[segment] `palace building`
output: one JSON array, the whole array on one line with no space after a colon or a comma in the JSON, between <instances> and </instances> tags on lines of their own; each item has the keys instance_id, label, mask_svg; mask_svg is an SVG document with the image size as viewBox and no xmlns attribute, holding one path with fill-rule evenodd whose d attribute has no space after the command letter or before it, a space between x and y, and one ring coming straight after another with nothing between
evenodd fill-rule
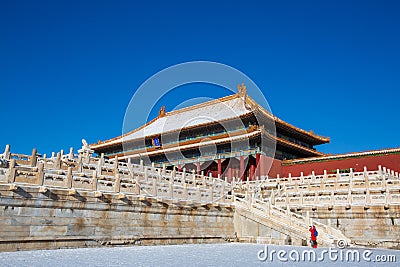
<instances>
[{"instance_id":1,"label":"palace building","mask_svg":"<svg viewBox=\"0 0 400 267\"><path fill-rule=\"evenodd\" d=\"M164 165L168 168L176 167L180 170L184 168L188 171L203 172L207 175L211 173L214 177L225 176L230 180L234 177L244 179L256 179L263 176L279 174L281 161L312 157L325 156L314 147L318 145L328 143L330 139L296 127L274 116L264 108L247 95L246 88L243 84L238 86L238 93L221 98L166 113L164 106L160 109L158 117L144 125L130 132L118 137L89 146L99 155L103 153L107 157L117 157L135 162L143 160L147 163L153 163L157 166Z\"/></svg>"}]
</instances>

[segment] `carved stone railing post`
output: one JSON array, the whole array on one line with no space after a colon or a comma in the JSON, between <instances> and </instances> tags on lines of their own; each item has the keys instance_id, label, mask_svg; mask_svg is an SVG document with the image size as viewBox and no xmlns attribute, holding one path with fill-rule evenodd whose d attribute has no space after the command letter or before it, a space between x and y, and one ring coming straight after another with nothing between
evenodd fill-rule
<instances>
[{"instance_id":1,"label":"carved stone railing post","mask_svg":"<svg viewBox=\"0 0 400 267\"><path fill-rule=\"evenodd\" d=\"M156 179L153 179L152 189L152 193L155 198L158 194L157 195L158 191L158 184Z\"/></svg>"},{"instance_id":2,"label":"carved stone railing post","mask_svg":"<svg viewBox=\"0 0 400 267\"><path fill-rule=\"evenodd\" d=\"M194 170L192 170L192 179L195 180L196 180L196 171Z\"/></svg>"},{"instance_id":3,"label":"carved stone railing post","mask_svg":"<svg viewBox=\"0 0 400 267\"><path fill-rule=\"evenodd\" d=\"M68 157L69 160L73 160L74 156L74 151L73 147L71 147L69 152Z\"/></svg>"},{"instance_id":4,"label":"carved stone railing post","mask_svg":"<svg viewBox=\"0 0 400 267\"><path fill-rule=\"evenodd\" d=\"M305 218L307 223L308 223L309 226L312 226L312 219L310 217L310 213L307 209L306 214L306 218Z\"/></svg>"},{"instance_id":5,"label":"carved stone railing post","mask_svg":"<svg viewBox=\"0 0 400 267\"><path fill-rule=\"evenodd\" d=\"M386 167L383 167L382 170L382 175L383 173L382 178L384 180L386 180L387 176L387 171Z\"/></svg>"},{"instance_id":6,"label":"carved stone railing post","mask_svg":"<svg viewBox=\"0 0 400 267\"><path fill-rule=\"evenodd\" d=\"M101 175L102 171L102 167L104 164L104 153L101 153L101 155L97 163L97 165L96 169L98 174Z\"/></svg>"},{"instance_id":7,"label":"carved stone railing post","mask_svg":"<svg viewBox=\"0 0 400 267\"><path fill-rule=\"evenodd\" d=\"M327 180L328 176L327 174L327 170L324 170L323 179L326 180Z\"/></svg>"},{"instance_id":8,"label":"carved stone railing post","mask_svg":"<svg viewBox=\"0 0 400 267\"><path fill-rule=\"evenodd\" d=\"M44 163L42 162L40 162L38 167L38 171L36 175L36 184L40 186L42 186L44 182Z\"/></svg>"},{"instance_id":9,"label":"carved stone railing post","mask_svg":"<svg viewBox=\"0 0 400 267\"><path fill-rule=\"evenodd\" d=\"M114 175L118 173L119 173L118 162L118 156L115 156L114 161L113 167L113 171Z\"/></svg>"},{"instance_id":10,"label":"carved stone railing post","mask_svg":"<svg viewBox=\"0 0 400 267\"><path fill-rule=\"evenodd\" d=\"M127 166L129 171L133 174L133 166L132 159L130 156L127 160Z\"/></svg>"},{"instance_id":11,"label":"carved stone railing post","mask_svg":"<svg viewBox=\"0 0 400 267\"><path fill-rule=\"evenodd\" d=\"M78 156L78 159L77 172L81 172L79 173L83 172L83 167L82 156L80 153Z\"/></svg>"},{"instance_id":12,"label":"carved stone railing post","mask_svg":"<svg viewBox=\"0 0 400 267\"><path fill-rule=\"evenodd\" d=\"M160 182L162 181L162 172L161 171L163 170L159 169L157 171L157 181Z\"/></svg>"},{"instance_id":13,"label":"carved stone railing post","mask_svg":"<svg viewBox=\"0 0 400 267\"><path fill-rule=\"evenodd\" d=\"M371 203L371 197L369 188L368 187L366 191L365 202L365 206L368 207L369 207L369 206Z\"/></svg>"},{"instance_id":14,"label":"carved stone railing post","mask_svg":"<svg viewBox=\"0 0 400 267\"><path fill-rule=\"evenodd\" d=\"M351 167L350 170L349 183L349 187L351 191L353 188L353 177L354 177L353 173L353 169Z\"/></svg>"},{"instance_id":15,"label":"carved stone railing post","mask_svg":"<svg viewBox=\"0 0 400 267\"><path fill-rule=\"evenodd\" d=\"M176 170L174 166L171 174L171 181L174 181L176 176Z\"/></svg>"},{"instance_id":16,"label":"carved stone railing post","mask_svg":"<svg viewBox=\"0 0 400 267\"><path fill-rule=\"evenodd\" d=\"M10 146L8 143L5 148L4 154L3 154L5 159L8 160L10 160L11 159Z\"/></svg>"},{"instance_id":17,"label":"carved stone railing post","mask_svg":"<svg viewBox=\"0 0 400 267\"><path fill-rule=\"evenodd\" d=\"M36 166L37 162L37 149L35 148L33 148L31 157L30 158L30 166L32 167Z\"/></svg>"},{"instance_id":18,"label":"carved stone railing post","mask_svg":"<svg viewBox=\"0 0 400 267\"><path fill-rule=\"evenodd\" d=\"M270 199L270 203L273 205L275 205L275 193L273 189L271 191Z\"/></svg>"},{"instance_id":19,"label":"carved stone railing post","mask_svg":"<svg viewBox=\"0 0 400 267\"><path fill-rule=\"evenodd\" d=\"M288 221L289 225L292 225L292 215L290 209L290 207L287 203L286 210L286 214L288 218Z\"/></svg>"},{"instance_id":20,"label":"carved stone railing post","mask_svg":"<svg viewBox=\"0 0 400 267\"><path fill-rule=\"evenodd\" d=\"M368 173L367 172L365 167L365 171L366 175L364 175L364 180L366 189L369 191L370 185ZM387 181L383 181L384 183Z\"/></svg>"},{"instance_id":21,"label":"carved stone railing post","mask_svg":"<svg viewBox=\"0 0 400 267\"><path fill-rule=\"evenodd\" d=\"M220 193L222 197L225 193L225 186L227 183L227 177L225 177L225 181L221 183L221 193Z\"/></svg>"},{"instance_id":22,"label":"carved stone railing post","mask_svg":"<svg viewBox=\"0 0 400 267\"><path fill-rule=\"evenodd\" d=\"M250 184L247 180L246 185L246 192L250 193Z\"/></svg>"},{"instance_id":23,"label":"carved stone railing post","mask_svg":"<svg viewBox=\"0 0 400 267\"><path fill-rule=\"evenodd\" d=\"M66 185L64 185L68 188L72 188L73 177L72 172L72 167L68 167L67 174Z\"/></svg>"},{"instance_id":24,"label":"carved stone railing post","mask_svg":"<svg viewBox=\"0 0 400 267\"><path fill-rule=\"evenodd\" d=\"M182 198L184 199L188 199L188 192L187 185L185 182L183 185L183 189Z\"/></svg>"},{"instance_id":25,"label":"carved stone railing post","mask_svg":"<svg viewBox=\"0 0 400 267\"><path fill-rule=\"evenodd\" d=\"M120 174L117 172L115 175L114 189L114 193L115 191L116 193L120 192L120 182L121 182L120 178Z\"/></svg>"},{"instance_id":26,"label":"carved stone railing post","mask_svg":"<svg viewBox=\"0 0 400 267\"><path fill-rule=\"evenodd\" d=\"M391 195L388 188L386 188L385 195L385 204L384 206L387 210L390 207L391 203Z\"/></svg>"},{"instance_id":27,"label":"carved stone railing post","mask_svg":"<svg viewBox=\"0 0 400 267\"><path fill-rule=\"evenodd\" d=\"M266 210L266 214L269 215L271 215L271 202L268 201L265 206Z\"/></svg>"},{"instance_id":28,"label":"carved stone railing post","mask_svg":"<svg viewBox=\"0 0 400 267\"><path fill-rule=\"evenodd\" d=\"M9 172L8 183L13 183L15 182L16 170L15 165L16 167L16 161L15 159L11 159L9 166Z\"/></svg>"},{"instance_id":29,"label":"carved stone railing post","mask_svg":"<svg viewBox=\"0 0 400 267\"><path fill-rule=\"evenodd\" d=\"M204 185L207 185L207 181L212 181L213 179L211 172L208 177L203 175L202 177L201 175L201 180Z\"/></svg>"},{"instance_id":30,"label":"carved stone railing post","mask_svg":"<svg viewBox=\"0 0 400 267\"><path fill-rule=\"evenodd\" d=\"M197 185L196 188L196 200L200 202L201 200L201 196L200 185Z\"/></svg>"},{"instance_id":31,"label":"carved stone railing post","mask_svg":"<svg viewBox=\"0 0 400 267\"><path fill-rule=\"evenodd\" d=\"M140 168L143 172L144 168L144 163L143 159L140 159Z\"/></svg>"},{"instance_id":32,"label":"carved stone railing post","mask_svg":"<svg viewBox=\"0 0 400 267\"><path fill-rule=\"evenodd\" d=\"M134 194L139 195L140 195L141 191L140 188L140 184L137 182L135 182L134 185Z\"/></svg>"},{"instance_id":33,"label":"carved stone railing post","mask_svg":"<svg viewBox=\"0 0 400 267\"><path fill-rule=\"evenodd\" d=\"M95 170L94 169L92 176L92 189L93 191L97 191L98 181L97 171Z\"/></svg>"},{"instance_id":34,"label":"carved stone railing post","mask_svg":"<svg viewBox=\"0 0 400 267\"><path fill-rule=\"evenodd\" d=\"M61 167L61 154L59 151L57 154L57 158L56 156L54 167L57 169L60 169Z\"/></svg>"},{"instance_id":35,"label":"carved stone railing post","mask_svg":"<svg viewBox=\"0 0 400 267\"><path fill-rule=\"evenodd\" d=\"M215 182L215 178L212 182L212 183L209 189L210 199L211 203L214 199L214 192Z\"/></svg>"},{"instance_id":36,"label":"carved stone railing post","mask_svg":"<svg viewBox=\"0 0 400 267\"><path fill-rule=\"evenodd\" d=\"M181 182L184 183L186 182L186 168L183 168L181 175Z\"/></svg>"},{"instance_id":37,"label":"carved stone railing post","mask_svg":"<svg viewBox=\"0 0 400 267\"><path fill-rule=\"evenodd\" d=\"M196 186L196 176L197 175L193 174L192 179L193 186ZM204 177L203 176L203 178L204 178Z\"/></svg>"},{"instance_id":38,"label":"carved stone railing post","mask_svg":"<svg viewBox=\"0 0 400 267\"><path fill-rule=\"evenodd\" d=\"M162 165L162 175L166 175L166 166L164 162Z\"/></svg>"}]
</instances>

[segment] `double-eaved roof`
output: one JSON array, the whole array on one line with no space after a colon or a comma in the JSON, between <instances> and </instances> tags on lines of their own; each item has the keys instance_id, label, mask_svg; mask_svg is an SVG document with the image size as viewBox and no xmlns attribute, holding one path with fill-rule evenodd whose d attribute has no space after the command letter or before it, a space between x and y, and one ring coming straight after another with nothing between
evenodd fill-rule
<instances>
[{"instance_id":1,"label":"double-eaved roof","mask_svg":"<svg viewBox=\"0 0 400 267\"><path fill-rule=\"evenodd\" d=\"M234 94L229 96L224 97L166 113L162 116L156 118L142 126L121 136L91 145L90 147L95 150L104 148L135 140L151 137L171 132L180 131L187 129L200 127L218 122L223 124L224 121L228 121L233 119L240 118L253 114L256 110L265 116L274 120L276 126L290 132L294 132L315 144L320 144L329 142L329 138L323 137L296 127L281 120L271 114L247 95Z\"/></svg>"}]
</instances>

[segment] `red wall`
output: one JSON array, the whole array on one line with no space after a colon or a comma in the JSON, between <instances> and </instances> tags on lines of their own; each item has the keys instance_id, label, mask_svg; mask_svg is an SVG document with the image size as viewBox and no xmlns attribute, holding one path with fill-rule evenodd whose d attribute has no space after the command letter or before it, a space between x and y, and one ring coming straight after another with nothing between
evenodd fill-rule
<instances>
[{"instance_id":1,"label":"red wall","mask_svg":"<svg viewBox=\"0 0 400 267\"><path fill-rule=\"evenodd\" d=\"M354 171L363 171L364 166L366 166L368 170L377 170L379 165L395 171L396 172L400 172L400 154L393 154L389 155L383 155L367 156L360 158L350 158L339 160L332 160L321 162L315 162L302 164L298 164L286 166L282 166L281 173L281 177L287 177L290 172L294 176L300 176L301 171L305 175L310 175L314 169L316 175L323 174L324 170L327 170L328 173L332 173L331 170L342 169L348 169L353 168Z\"/></svg>"},{"instance_id":2,"label":"red wall","mask_svg":"<svg viewBox=\"0 0 400 267\"><path fill-rule=\"evenodd\" d=\"M278 174L281 174L282 170L282 161L269 157L262 155L260 155L260 159L259 166L258 166L260 169L260 176L264 176L268 175L270 177L277 177Z\"/></svg>"}]
</instances>

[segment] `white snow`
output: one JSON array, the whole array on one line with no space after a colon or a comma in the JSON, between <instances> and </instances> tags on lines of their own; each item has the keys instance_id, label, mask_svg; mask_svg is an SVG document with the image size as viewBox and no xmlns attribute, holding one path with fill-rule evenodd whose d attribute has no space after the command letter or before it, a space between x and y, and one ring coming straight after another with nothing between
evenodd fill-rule
<instances>
[{"instance_id":1,"label":"white snow","mask_svg":"<svg viewBox=\"0 0 400 267\"><path fill-rule=\"evenodd\" d=\"M125 142L129 140L140 138L146 136L155 135L171 131L179 130L188 127L205 124L212 122L220 122L229 119L235 118L253 112L250 110L246 109L242 98L237 97L223 101L216 100L194 106L190 108L186 108L172 112L164 117L156 119L156 120L145 127L123 137L118 138L108 143L109 144L118 143L123 140Z\"/></svg>"},{"instance_id":2,"label":"white snow","mask_svg":"<svg viewBox=\"0 0 400 267\"><path fill-rule=\"evenodd\" d=\"M312 249L308 247L267 245L269 254L272 250L275 250L274 259L269 258L265 261L258 260L258 252L266 249L265 245L259 244L229 243L220 244L181 245L159 246L141 246L105 248L90 248L47 250L4 252L0 253L0 258L1 266L55 266L59 267L68 266L172 266L294 266L298 267L305 266L383 266L398 266L400 259L400 251L392 250L379 250L371 249L372 254L369 256L372 260L377 255L395 255L397 262L388 263L368 262L362 259L358 262L336 260L332 262L326 252L324 261L305 261L295 262L291 260L284 262L279 261L277 257L277 252L281 250L287 251L284 258L289 258L289 254L293 249L301 253L305 250L314 250L320 256L325 248ZM362 254L365 249L357 249ZM341 250L336 248L336 252Z\"/></svg>"}]
</instances>

